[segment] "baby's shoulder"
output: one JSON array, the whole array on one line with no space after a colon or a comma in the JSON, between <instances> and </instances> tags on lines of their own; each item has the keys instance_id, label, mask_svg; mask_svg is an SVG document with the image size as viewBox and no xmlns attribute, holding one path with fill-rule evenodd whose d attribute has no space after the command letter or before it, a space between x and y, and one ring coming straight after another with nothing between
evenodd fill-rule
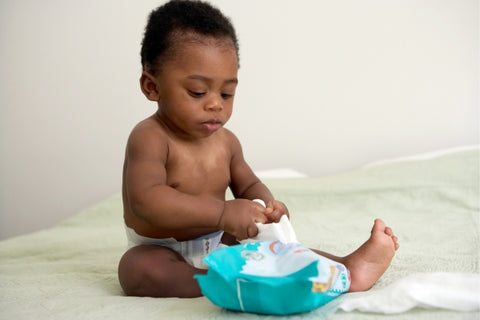
<instances>
[{"instance_id":1,"label":"baby's shoulder","mask_svg":"<svg viewBox=\"0 0 480 320\"><path fill-rule=\"evenodd\" d=\"M136 137L139 136L143 138L152 137L156 139L161 138L165 138L166 134L165 130L158 122L154 117L150 117L143 120L136 125L131 132L130 136Z\"/></svg>"},{"instance_id":2,"label":"baby's shoulder","mask_svg":"<svg viewBox=\"0 0 480 320\"><path fill-rule=\"evenodd\" d=\"M222 128L222 132L221 139L224 141L221 141L233 151L231 152L235 152L241 148L240 142L236 135L231 131L225 128Z\"/></svg>"},{"instance_id":3,"label":"baby's shoulder","mask_svg":"<svg viewBox=\"0 0 480 320\"><path fill-rule=\"evenodd\" d=\"M222 128L222 129L219 133L218 138L224 140L224 142L229 144L234 143L238 143L238 139L234 133L228 129L226 128Z\"/></svg>"},{"instance_id":4,"label":"baby's shoulder","mask_svg":"<svg viewBox=\"0 0 480 320\"><path fill-rule=\"evenodd\" d=\"M167 143L168 137L163 127L152 117L150 117L138 123L132 130L128 139L127 148L133 150L143 149L152 150L156 149Z\"/></svg>"}]
</instances>

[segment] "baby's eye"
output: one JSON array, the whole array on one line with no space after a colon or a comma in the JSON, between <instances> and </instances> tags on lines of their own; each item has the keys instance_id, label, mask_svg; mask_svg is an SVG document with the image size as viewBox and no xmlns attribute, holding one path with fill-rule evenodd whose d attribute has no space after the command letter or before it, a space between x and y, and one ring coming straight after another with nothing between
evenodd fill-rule
<instances>
[{"instance_id":1,"label":"baby's eye","mask_svg":"<svg viewBox=\"0 0 480 320\"><path fill-rule=\"evenodd\" d=\"M221 95L223 99L227 100L228 99L232 98L234 95L235 94L223 93Z\"/></svg>"},{"instance_id":2,"label":"baby's eye","mask_svg":"<svg viewBox=\"0 0 480 320\"><path fill-rule=\"evenodd\" d=\"M188 92L192 97L196 98L200 98L204 96L205 94L205 92L200 92L196 91L188 90Z\"/></svg>"}]
</instances>

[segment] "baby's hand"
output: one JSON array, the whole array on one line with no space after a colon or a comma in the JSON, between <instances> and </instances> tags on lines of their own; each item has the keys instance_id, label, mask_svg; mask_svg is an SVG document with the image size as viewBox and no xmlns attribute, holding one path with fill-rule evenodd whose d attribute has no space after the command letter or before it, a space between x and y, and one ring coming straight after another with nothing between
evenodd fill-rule
<instances>
[{"instance_id":1,"label":"baby's hand","mask_svg":"<svg viewBox=\"0 0 480 320\"><path fill-rule=\"evenodd\" d=\"M234 236L237 240L241 240L254 237L258 234L258 229L255 222L266 223L268 220L265 214L266 209L262 205L246 199L236 199L234 200L226 201L225 204L224 210L220 218L218 226L226 232Z\"/></svg>"},{"instance_id":2,"label":"baby's hand","mask_svg":"<svg viewBox=\"0 0 480 320\"><path fill-rule=\"evenodd\" d=\"M287 208L284 203L281 202L276 200L275 200L267 202L267 208L266 206L265 214L268 219L269 224L270 223L275 222L279 222L281 218L283 215L287 215L287 217L289 217L289 213Z\"/></svg>"}]
</instances>

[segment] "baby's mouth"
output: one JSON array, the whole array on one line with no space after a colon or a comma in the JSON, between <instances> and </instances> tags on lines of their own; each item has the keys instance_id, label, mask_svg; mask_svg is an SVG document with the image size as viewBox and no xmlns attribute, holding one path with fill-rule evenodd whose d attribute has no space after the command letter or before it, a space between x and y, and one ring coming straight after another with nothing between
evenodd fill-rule
<instances>
[{"instance_id":1,"label":"baby's mouth","mask_svg":"<svg viewBox=\"0 0 480 320\"><path fill-rule=\"evenodd\" d=\"M213 120L209 120L202 123L202 125L207 131L212 132L216 131L222 127L222 122L219 120L211 119Z\"/></svg>"}]
</instances>

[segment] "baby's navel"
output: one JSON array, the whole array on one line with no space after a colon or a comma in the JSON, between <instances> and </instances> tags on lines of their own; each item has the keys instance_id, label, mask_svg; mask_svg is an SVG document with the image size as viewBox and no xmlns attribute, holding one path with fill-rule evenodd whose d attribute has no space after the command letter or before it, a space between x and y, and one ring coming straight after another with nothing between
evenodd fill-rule
<instances>
[{"instance_id":1,"label":"baby's navel","mask_svg":"<svg viewBox=\"0 0 480 320\"><path fill-rule=\"evenodd\" d=\"M169 186L175 189L177 189L179 187L180 183L179 182L176 182L169 184Z\"/></svg>"}]
</instances>

